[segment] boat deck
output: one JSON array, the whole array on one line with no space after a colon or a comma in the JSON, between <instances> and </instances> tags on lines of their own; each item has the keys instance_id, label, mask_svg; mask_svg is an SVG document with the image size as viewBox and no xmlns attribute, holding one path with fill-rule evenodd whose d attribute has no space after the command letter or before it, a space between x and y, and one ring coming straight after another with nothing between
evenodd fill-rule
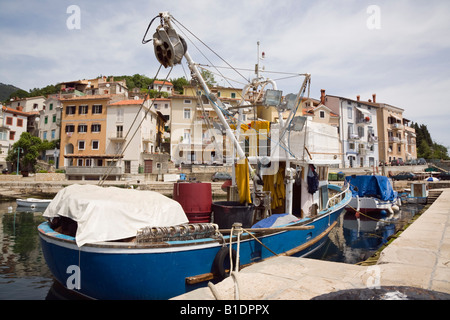
<instances>
[{"instance_id":1,"label":"boat deck","mask_svg":"<svg viewBox=\"0 0 450 320\"><path fill-rule=\"evenodd\" d=\"M450 189L444 189L441 195L425 212L382 252L376 265L368 266L363 266L317 260L305 258L285 257L277 257L251 266L240 271L238 275L240 299L257 300L304 300L331 293L337 293L343 290L392 287L412 287L417 289L450 294ZM234 278L230 277L215 285L216 289L221 298L234 300L235 291ZM201 288L172 299L206 300L215 298L210 288Z\"/></svg>"}]
</instances>

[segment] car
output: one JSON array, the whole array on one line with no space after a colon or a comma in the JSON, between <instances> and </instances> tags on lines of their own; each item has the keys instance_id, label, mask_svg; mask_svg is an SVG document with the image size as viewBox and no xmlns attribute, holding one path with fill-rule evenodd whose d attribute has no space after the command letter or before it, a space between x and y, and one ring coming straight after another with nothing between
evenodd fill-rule
<instances>
[{"instance_id":1,"label":"car","mask_svg":"<svg viewBox=\"0 0 450 320\"><path fill-rule=\"evenodd\" d=\"M232 178L230 174L225 172L217 172L212 175L211 180L215 182L222 180L224 181L227 180L231 180Z\"/></svg>"},{"instance_id":2,"label":"car","mask_svg":"<svg viewBox=\"0 0 450 320\"><path fill-rule=\"evenodd\" d=\"M395 160L391 160L391 166L400 166L404 165L404 163L402 159L393 159Z\"/></svg>"},{"instance_id":3,"label":"car","mask_svg":"<svg viewBox=\"0 0 450 320\"><path fill-rule=\"evenodd\" d=\"M402 172L392 176L391 178L394 180L415 180L416 178L416 177L413 173L407 172Z\"/></svg>"},{"instance_id":4,"label":"car","mask_svg":"<svg viewBox=\"0 0 450 320\"><path fill-rule=\"evenodd\" d=\"M417 165L418 163L416 159L409 159L411 160L407 160L405 163L405 165Z\"/></svg>"},{"instance_id":5,"label":"car","mask_svg":"<svg viewBox=\"0 0 450 320\"><path fill-rule=\"evenodd\" d=\"M440 173L437 177L441 180L450 180L450 172L444 172Z\"/></svg>"},{"instance_id":6,"label":"car","mask_svg":"<svg viewBox=\"0 0 450 320\"><path fill-rule=\"evenodd\" d=\"M426 165L427 163L424 158L420 158L418 159L417 160L418 164L421 165Z\"/></svg>"}]
</instances>

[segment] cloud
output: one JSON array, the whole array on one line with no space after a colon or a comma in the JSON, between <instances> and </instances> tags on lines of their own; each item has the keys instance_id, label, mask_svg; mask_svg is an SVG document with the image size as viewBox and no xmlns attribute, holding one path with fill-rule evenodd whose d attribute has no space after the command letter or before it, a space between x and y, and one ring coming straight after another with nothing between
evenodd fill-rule
<instances>
[{"instance_id":1,"label":"cloud","mask_svg":"<svg viewBox=\"0 0 450 320\"><path fill-rule=\"evenodd\" d=\"M176 19L217 53L219 58L202 45L178 23L177 27L185 31L190 53L197 62L209 63L202 54L206 54L212 63L223 66L222 58L235 67L253 69L256 62L256 42L260 41L262 50L267 54L262 63L267 70L312 74L312 96L318 97L323 87L330 94L353 98L358 94L367 99L375 92L379 101L401 107L411 120L427 119L432 136L439 126L438 118L448 117L449 113L446 109L450 47L449 29L450 3L443 1L355 1L227 0L206 1L202 0L160 2L155 0L124 2L74 0L56 1L3 1L0 16L0 81L16 85L26 90L59 82L94 77L101 75L144 74L150 77L155 76L158 65L153 53L153 44L142 45L141 40L150 20L161 11L170 11ZM69 5L79 5L81 12L81 30L69 30L65 24L69 16L66 11ZM366 26L371 14L367 9L370 5L378 5L380 14L380 29L371 30ZM285 93L298 91L301 79L289 79L278 83ZM219 71L242 82L253 76L253 71L240 71L241 75L232 74L224 69ZM170 77L184 76L186 68L176 67ZM424 105L433 116L425 118L423 114ZM150 31L152 35L160 19L156 19ZM194 41L201 49L201 54L190 41ZM164 78L169 70L163 70L159 77ZM443 137L444 144L450 146L449 138ZM280 76L270 73L274 79Z\"/></svg>"}]
</instances>

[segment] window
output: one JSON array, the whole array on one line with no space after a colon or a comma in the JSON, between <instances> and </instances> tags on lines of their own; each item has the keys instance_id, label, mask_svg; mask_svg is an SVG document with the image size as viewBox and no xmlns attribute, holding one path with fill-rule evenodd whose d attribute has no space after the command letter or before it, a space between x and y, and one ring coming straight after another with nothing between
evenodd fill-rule
<instances>
[{"instance_id":1,"label":"window","mask_svg":"<svg viewBox=\"0 0 450 320\"><path fill-rule=\"evenodd\" d=\"M99 140L93 140L92 143L92 150L99 150Z\"/></svg>"},{"instance_id":2,"label":"window","mask_svg":"<svg viewBox=\"0 0 450 320\"><path fill-rule=\"evenodd\" d=\"M124 109L117 109L117 115L116 122L123 122L124 120ZM155 107L156 109L156 106Z\"/></svg>"},{"instance_id":3,"label":"window","mask_svg":"<svg viewBox=\"0 0 450 320\"><path fill-rule=\"evenodd\" d=\"M234 93L231 93L231 98L236 98L236 93L232 92Z\"/></svg>"},{"instance_id":4,"label":"window","mask_svg":"<svg viewBox=\"0 0 450 320\"><path fill-rule=\"evenodd\" d=\"M164 106L165 109L168 109L169 108L169 104L166 103Z\"/></svg>"},{"instance_id":5,"label":"window","mask_svg":"<svg viewBox=\"0 0 450 320\"><path fill-rule=\"evenodd\" d=\"M93 163L92 159L86 159L85 162L85 166L87 167L91 167Z\"/></svg>"},{"instance_id":6,"label":"window","mask_svg":"<svg viewBox=\"0 0 450 320\"><path fill-rule=\"evenodd\" d=\"M88 105L80 105L79 108L79 114L82 115L88 114Z\"/></svg>"},{"instance_id":7,"label":"window","mask_svg":"<svg viewBox=\"0 0 450 320\"><path fill-rule=\"evenodd\" d=\"M12 125L13 123L13 118L11 117L6 117L6 124L8 125Z\"/></svg>"},{"instance_id":8,"label":"window","mask_svg":"<svg viewBox=\"0 0 450 320\"><path fill-rule=\"evenodd\" d=\"M49 109L50 111L53 110L53 103L50 103Z\"/></svg>"},{"instance_id":9,"label":"window","mask_svg":"<svg viewBox=\"0 0 450 320\"><path fill-rule=\"evenodd\" d=\"M53 114L52 121L54 123L56 123L57 118L56 113L54 116Z\"/></svg>"},{"instance_id":10,"label":"window","mask_svg":"<svg viewBox=\"0 0 450 320\"><path fill-rule=\"evenodd\" d=\"M51 131L51 138L53 141L56 137L56 130L54 129L52 130Z\"/></svg>"},{"instance_id":11,"label":"window","mask_svg":"<svg viewBox=\"0 0 450 320\"><path fill-rule=\"evenodd\" d=\"M87 133L87 128L88 128L86 124L79 124L78 127L78 133Z\"/></svg>"},{"instance_id":12,"label":"window","mask_svg":"<svg viewBox=\"0 0 450 320\"><path fill-rule=\"evenodd\" d=\"M9 136L9 140L14 140L15 136L15 131L10 131Z\"/></svg>"},{"instance_id":13,"label":"window","mask_svg":"<svg viewBox=\"0 0 450 320\"><path fill-rule=\"evenodd\" d=\"M192 103L190 99L185 99L184 102L184 104L191 104Z\"/></svg>"},{"instance_id":14,"label":"window","mask_svg":"<svg viewBox=\"0 0 450 320\"><path fill-rule=\"evenodd\" d=\"M358 126L357 129L358 131L358 135L360 138L364 137L364 127L360 126Z\"/></svg>"},{"instance_id":15,"label":"window","mask_svg":"<svg viewBox=\"0 0 450 320\"><path fill-rule=\"evenodd\" d=\"M191 109L189 108L184 108L184 119L191 119Z\"/></svg>"},{"instance_id":16,"label":"window","mask_svg":"<svg viewBox=\"0 0 450 320\"><path fill-rule=\"evenodd\" d=\"M83 167L83 159L78 159L77 162L77 166L81 167L82 165Z\"/></svg>"},{"instance_id":17,"label":"window","mask_svg":"<svg viewBox=\"0 0 450 320\"><path fill-rule=\"evenodd\" d=\"M350 105L348 108L347 106L347 109L348 119L352 119L353 109Z\"/></svg>"},{"instance_id":18,"label":"window","mask_svg":"<svg viewBox=\"0 0 450 320\"><path fill-rule=\"evenodd\" d=\"M123 138L123 126L119 125L121 126L117 126L116 129L116 137L119 138Z\"/></svg>"},{"instance_id":19,"label":"window","mask_svg":"<svg viewBox=\"0 0 450 320\"><path fill-rule=\"evenodd\" d=\"M93 105L92 108L92 114L102 114L102 105Z\"/></svg>"},{"instance_id":20,"label":"window","mask_svg":"<svg viewBox=\"0 0 450 320\"><path fill-rule=\"evenodd\" d=\"M17 126L19 127L23 127L23 119L19 119L18 117L17 122Z\"/></svg>"},{"instance_id":21,"label":"window","mask_svg":"<svg viewBox=\"0 0 450 320\"><path fill-rule=\"evenodd\" d=\"M66 109L66 115L73 115L75 114L76 106L67 106Z\"/></svg>"},{"instance_id":22,"label":"window","mask_svg":"<svg viewBox=\"0 0 450 320\"><path fill-rule=\"evenodd\" d=\"M85 148L85 141L83 140L79 140L78 143L78 150L84 150Z\"/></svg>"},{"instance_id":23,"label":"window","mask_svg":"<svg viewBox=\"0 0 450 320\"><path fill-rule=\"evenodd\" d=\"M48 116L45 116L44 119L44 124L47 124L48 122Z\"/></svg>"},{"instance_id":24,"label":"window","mask_svg":"<svg viewBox=\"0 0 450 320\"><path fill-rule=\"evenodd\" d=\"M325 118L325 111L320 111L319 116L321 118Z\"/></svg>"},{"instance_id":25,"label":"window","mask_svg":"<svg viewBox=\"0 0 450 320\"><path fill-rule=\"evenodd\" d=\"M47 140L47 131L43 131L43 140Z\"/></svg>"},{"instance_id":26,"label":"window","mask_svg":"<svg viewBox=\"0 0 450 320\"><path fill-rule=\"evenodd\" d=\"M65 126L65 132L67 133L71 133L75 132L75 126L71 124L69 124Z\"/></svg>"},{"instance_id":27,"label":"window","mask_svg":"<svg viewBox=\"0 0 450 320\"><path fill-rule=\"evenodd\" d=\"M94 133L99 133L101 130L101 124L92 124L91 127L91 132Z\"/></svg>"},{"instance_id":28,"label":"window","mask_svg":"<svg viewBox=\"0 0 450 320\"><path fill-rule=\"evenodd\" d=\"M190 137L191 139L190 129L184 129L183 139L183 143L191 144L190 143Z\"/></svg>"}]
</instances>

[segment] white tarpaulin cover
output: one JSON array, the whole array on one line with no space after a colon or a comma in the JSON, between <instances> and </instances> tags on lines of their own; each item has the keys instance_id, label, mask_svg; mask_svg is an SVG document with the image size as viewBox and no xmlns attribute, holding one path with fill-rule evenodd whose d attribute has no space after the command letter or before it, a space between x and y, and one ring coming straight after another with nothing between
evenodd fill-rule
<instances>
[{"instance_id":1,"label":"white tarpaulin cover","mask_svg":"<svg viewBox=\"0 0 450 320\"><path fill-rule=\"evenodd\" d=\"M110 187L106 188L93 185L71 185L59 191L44 213L44 217L51 218L61 216L67 217L77 222L78 226L76 236L77 245L81 246L88 243L117 240L135 236L138 229L149 226L154 227L165 227L188 223L184 210L178 202L156 192Z\"/></svg>"}]
</instances>

